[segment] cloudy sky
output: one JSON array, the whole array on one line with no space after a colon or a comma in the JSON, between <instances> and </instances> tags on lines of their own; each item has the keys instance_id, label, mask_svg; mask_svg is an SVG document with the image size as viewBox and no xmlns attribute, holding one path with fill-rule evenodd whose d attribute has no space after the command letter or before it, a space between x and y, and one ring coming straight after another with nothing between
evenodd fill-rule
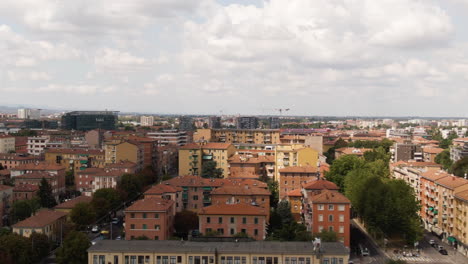
<instances>
[{"instance_id":1,"label":"cloudy sky","mask_svg":"<svg viewBox=\"0 0 468 264\"><path fill-rule=\"evenodd\" d=\"M0 105L30 105L48 108L133 111L161 113L226 114L274 114L276 108L291 108L290 115L387 115L468 116L468 0L255 0L62 0L0 0Z\"/></svg>"}]
</instances>

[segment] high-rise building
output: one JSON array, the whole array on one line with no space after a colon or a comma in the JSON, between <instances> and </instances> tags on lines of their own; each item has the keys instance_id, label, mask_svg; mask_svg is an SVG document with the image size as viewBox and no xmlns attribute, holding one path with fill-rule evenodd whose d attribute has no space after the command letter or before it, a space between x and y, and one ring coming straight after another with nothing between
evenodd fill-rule
<instances>
[{"instance_id":1,"label":"high-rise building","mask_svg":"<svg viewBox=\"0 0 468 264\"><path fill-rule=\"evenodd\" d=\"M237 120L237 128L240 129L256 129L258 126L258 119L257 117L249 116L246 116L242 117L238 117Z\"/></svg>"},{"instance_id":2,"label":"high-rise building","mask_svg":"<svg viewBox=\"0 0 468 264\"><path fill-rule=\"evenodd\" d=\"M213 116L209 118L209 128L212 128L217 129L221 128L222 124L221 123L221 117L217 116Z\"/></svg>"},{"instance_id":3,"label":"high-rise building","mask_svg":"<svg viewBox=\"0 0 468 264\"><path fill-rule=\"evenodd\" d=\"M18 109L18 118L23 119L39 119L40 117L40 113L41 109L34 109L24 108L22 109Z\"/></svg>"},{"instance_id":4,"label":"high-rise building","mask_svg":"<svg viewBox=\"0 0 468 264\"><path fill-rule=\"evenodd\" d=\"M280 121L278 117L271 117L269 118L270 124L270 129L279 129L280 127Z\"/></svg>"},{"instance_id":5,"label":"high-rise building","mask_svg":"<svg viewBox=\"0 0 468 264\"><path fill-rule=\"evenodd\" d=\"M179 130L182 131L193 131L194 126L193 125L193 119L191 117L185 116L181 116L179 119Z\"/></svg>"},{"instance_id":6,"label":"high-rise building","mask_svg":"<svg viewBox=\"0 0 468 264\"><path fill-rule=\"evenodd\" d=\"M154 124L154 117L152 116L141 116L140 119L141 126L153 126Z\"/></svg>"},{"instance_id":7,"label":"high-rise building","mask_svg":"<svg viewBox=\"0 0 468 264\"><path fill-rule=\"evenodd\" d=\"M84 131L96 129L115 130L116 126L116 123L118 119L117 115L118 111L73 111L75 112L70 112L63 115L61 122L62 129L69 130L79 130Z\"/></svg>"}]
</instances>

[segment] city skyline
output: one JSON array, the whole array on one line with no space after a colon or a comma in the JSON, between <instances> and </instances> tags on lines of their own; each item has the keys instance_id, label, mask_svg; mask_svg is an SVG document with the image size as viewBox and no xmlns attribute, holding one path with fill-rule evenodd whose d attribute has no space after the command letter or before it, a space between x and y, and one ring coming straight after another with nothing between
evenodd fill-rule
<instances>
[{"instance_id":1,"label":"city skyline","mask_svg":"<svg viewBox=\"0 0 468 264\"><path fill-rule=\"evenodd\" d=\"M278 108L291 108L287 115L340 116L466 116L463 105L468 92L464 85L468 71L467 30L462 26L467 23L468 4L463 0L435 1L398 0L394 1L298 1L292 3L281 1L137 1L97 1L66 4L45 0L41 1L1 1L0 38L4 44L0 46L5 58L0 64L0 105L20 104L66 110L113 110L142 113L276 115Z\"/></svg>"}]
</instances>

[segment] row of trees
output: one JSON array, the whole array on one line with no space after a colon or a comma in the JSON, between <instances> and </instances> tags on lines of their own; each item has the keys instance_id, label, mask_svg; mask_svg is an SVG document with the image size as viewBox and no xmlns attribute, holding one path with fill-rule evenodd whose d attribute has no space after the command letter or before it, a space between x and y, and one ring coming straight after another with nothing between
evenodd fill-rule
<instances>
[{"instance_id":1,"label":"row of trees","mask_svg":"<svg viewBox=\"0 0 468 264\"><path fill-rule=\"evenodd\" d=\"M334 182L340 187L342 192L351 200L355 214L363 220L367 227L372 233L392 237L397 236L405 239L409 244L419 240L422 235L422 230L417 212L421 208L416 200L413 189L403 181L390 179L388 166L389 154L385 152L382 148L377 148L367 155L363 159L353 155L345 155L336 160L331 166L330 171L326 174L326 178Z\"/></svg>"},{"instance_id":2,"label":"row of trees","mask_svg":"<svg viewBox=\"0 0 468 264\"><path fill-rule=\"evenodd\" d=\"M33 233L29 238L27 238L11 232L3 228L0 232L0 263L9 264L23 264L36 263L38 262L48 255L52 245L46 235L37 233Z\"/></svg>"},{"instance_id":3,"label":"row of trees","mask_svg":"<svg viewBox=\"0 0 468 264\"><path fill-rule=\"evenodd\" d=\"M393 141L390 140L385 138L380 141L360 140L349 142L346 141L341 138L339 138L335 143L333 147L332 147L326 152L324 154L327 158L327 162L328 164L332 164L335 159L335 151L340 148L347 147L362 148L377 149L381 148L382 149L387 153L388 153L391 146L393 145Z\"/></svg>"}]
</instances>

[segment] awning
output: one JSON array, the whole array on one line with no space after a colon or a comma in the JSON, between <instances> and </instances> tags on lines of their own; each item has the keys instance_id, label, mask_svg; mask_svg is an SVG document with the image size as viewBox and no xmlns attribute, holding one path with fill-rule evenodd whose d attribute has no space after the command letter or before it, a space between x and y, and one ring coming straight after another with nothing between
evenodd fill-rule
<instances>
[{"instance_id":1,"label":"awning","mask_svg":"<svg viewBox=\"0 0 468 264\"><path fill-rule=\"evenodd\" d=\"M451 236L450 236L446 239L451 242L456 242L457 241L455 237Z\"/></svg>"},{"instance_id":2,"label":"awning","mask_svg":"<svg viewBox=\"0 0 468 264\"><path fill-rule=\"evenodd\" d=\"M438 210L434 210L434 214L437 215L438 214Z\"/></svg>"},{"instance_id":3,"label":"awning","mask_svg":"<svg viewBox=\"0 0 468 264\"><path fill-rule=\"evenodd\" d=\"M429 211L433 211L435 209L433 207L429 207L428 209Z\"/></svg>"}]
</instances>

